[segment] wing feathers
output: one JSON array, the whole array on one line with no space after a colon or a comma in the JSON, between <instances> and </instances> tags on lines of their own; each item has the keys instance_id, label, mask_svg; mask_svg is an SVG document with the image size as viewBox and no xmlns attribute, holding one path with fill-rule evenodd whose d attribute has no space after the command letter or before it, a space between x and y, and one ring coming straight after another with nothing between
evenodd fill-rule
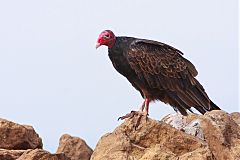
<instances>
[{"instance_id":1,"label":"wing feathers","mask_svg":"<svg viewBox=\"0 0 240 160\"><path fill-rule=\"evenodd\" d=\"M162 43L154 41L144 40L135 40L130 46L130 48L127 54L127 58L131 67L135 72L140 80L147 84L151 88L155 88L166 91L166 94L171 97L172 101L172 105L176 104L179 111L183 114L185 114L185 110L191 107L195 107L199 112L204 113L205 111L210 109L210 100L204 90L201 84L194 78L198 73L196 69L192 63L186 59L182 57L182 52L172 47Z\"/></svg>"}]
</instances>

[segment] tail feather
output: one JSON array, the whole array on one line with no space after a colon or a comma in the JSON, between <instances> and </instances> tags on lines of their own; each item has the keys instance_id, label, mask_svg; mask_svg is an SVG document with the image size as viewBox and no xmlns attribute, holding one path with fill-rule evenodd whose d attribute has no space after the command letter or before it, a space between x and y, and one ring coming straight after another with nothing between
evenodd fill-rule
<instances>
[{"instance_id":1,"label":"tail feather","mask_svg":"<svg viewBox=\"0 0 240 160\"><path fill-rule=\"evenodd\" d=\"M210 107L211 105L210 110L210 111L213 110L221 110L214 102L210 101Z\"/></svg>"},{"instance_id":2,"label":"tail feather","mask_svg":"<svg viewBox=\"0 0 240 160\"><path fill-rule=\"evenodd\" d=\"M203 107L199 106L195 106L193 107L201 113L201 114L205 114L206 113L206 109Z\"/></svg>"}]
</instances>

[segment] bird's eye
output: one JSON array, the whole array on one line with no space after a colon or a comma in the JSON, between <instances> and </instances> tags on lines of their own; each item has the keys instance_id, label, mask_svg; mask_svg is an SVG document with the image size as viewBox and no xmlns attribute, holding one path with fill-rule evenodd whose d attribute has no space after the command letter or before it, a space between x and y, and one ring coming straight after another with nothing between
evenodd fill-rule
<instances>
[{"instance_id":1,"label":"bird's eye","mask_svg":"<svg viewBox=\"0 0 240 160\"><path fill-rule=\"evenodd\" d=\"M105 40L106 39L109 39L110 37L110 35L108 34L106 35L104 35Z\"/></svg>"}]
</instances>

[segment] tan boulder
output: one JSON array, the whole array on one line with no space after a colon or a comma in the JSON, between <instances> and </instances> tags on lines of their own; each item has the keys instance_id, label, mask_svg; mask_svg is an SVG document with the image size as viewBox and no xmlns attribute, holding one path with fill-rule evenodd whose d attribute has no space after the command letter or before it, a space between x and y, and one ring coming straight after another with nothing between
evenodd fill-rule
<instances>
[{"instance_id":1,"label":"tan boulder","mask_svg":"<svg viewBox=\"0 0 240 160\"><path fill-rule=\"evenodd\" d=\"M18 149L20 150L25 149L29 149L42 148L42 141L38 134L37 134L33 128L33 127L26 125L21 125L4 119L0 119L0 148L7 149Z\"/></svg>"},{"instance_id":2,"label":"tan boulder","mask_svg":"<svg viewBox=\"0 0 240 160\"><path fill-rule=\"evenodd\" d=\"M89 160L91 156L93 151L92 150L86 143L83 139L77 137L73 137L67 134L63 134L65 135L62 135L59 142L59 146L57 150L57 153L63 153L72 160Z\"/></svg>"},{"instance_id":3,"label":"tan boulder","mask_svg":"<svg viewBox=\"0 0 240 160\"><path fill-rule=\"evenodd\" d=\"M99 141L92 155L91 160L100 160L109 159L113 160L122 159L156 160L202 160L235 160L240 159L240 137L239 114L235 113L229 114L221 110L219 111L214 111L208 112L204 115L190 114L187 116L183 116L179 114L171 114L163 118L162 121L156 121L149 118L148 120L142 119L139 127L135 131L134 126L136 123L137 117L133 117L132 119L128 119L124 122L111 133L104 135Z\"/></svg>"},{"instance_id":4,"label":"tan boulder","mask_svg":"<svg viewBox=\"0 0 240 160\"><path fill-rule=\"evenodd\" d=\"M52 154L44 150L40 149L36 149L32 150L28 150L21 155L17 160L70 160L64 153L56 154Z\"/></svg>"},{"instance_id":5,"label":"tan boulder","mask_svg":"<svg viewBox=\"0 0 240 160\"><path fill-rule=\"evenodd\" d=\"M216 159L232 159L230 160L240 159L240 128L239 124L240 120L240 113L236 112L229 114L223 111L219 110L208 112L204 115L191 114L188 116L184 116L173 114L171 114L163 118L163 121L180 130L184 132L195 136L207 142L209 148ZM181 121L181 124L176 122Z\"/></svg>"},{"instance_id":6,"label":"tan boulder","mask_svg":"<svg viewBox=\"0 0 240 160\"><path fill-rule=\"evenodd\" d=\"M111 133L104 135L99 141L92 155L91 160L102 160L109 159L113 160L122 159L140 159L140 160L175 159L179 158L184 155L191 152L197 155L198 151L199 154L204 153L206 157L210 157L209 159L213 158L206 142L203 141L196 137L192 136L172 127L166 123L153 120L149 118L148 120L142 119L139 127L135 131L134 126L136 123L137 117L133 117L132 119L128 119Z\"/></svg>"},{"instance_id":7,"label":"tan boulder","mask_svg":"<svg viewBox=\"0 0 240 160\"><path fill-rule=\"evenodd\" d=\"M227 113L223 111L211 111L200 117L201 121L201 127L204 133L204 135L205 139L209 146L209 147L216 159L222 159L226 160L229 159L233 160L240 159L240 126L231 118L230 114Z\"/></svg>"}]
</instances>

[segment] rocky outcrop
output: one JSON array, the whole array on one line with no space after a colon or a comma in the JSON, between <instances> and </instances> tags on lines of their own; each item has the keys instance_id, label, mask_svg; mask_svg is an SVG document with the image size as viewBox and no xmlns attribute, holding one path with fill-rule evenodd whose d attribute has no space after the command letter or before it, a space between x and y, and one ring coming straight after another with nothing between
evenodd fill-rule
<instances>
[{"instance_id":1,"label":"rocky outcrop","mask_svg":"<svg viewBox=\"0 0 240 160\"><path fill-rule=\"evenodd\" d=\"M31 149L42 148L42 141L41 139L31 126L24 125L20 125L4 119L0 119L0 148L5 149L17 149L21 150L26 149Z\"/></svg>"},{"instance_id":2,"label":"rocky outcrop","mask_svg":"<svg viewBox=\"0 0 240 160\"><path fill-rule=\"evenodd\" d=\"M207 143L213 154L217 159L240 159L240 128L238 124L240 119L240 115L236 112L231 114L229 114L223 111L211 111L202 116L203 115L191 115L186 117L182 116L177 116L171 115L164 117L163 121L169 124L173 127L183 131L188 134L195 136L203 140ZM182 125L179 125L178 121L182 121Z\"/></svg>"},{"instance_id":3,"label":"rocky outcrop","mask_svg":"<svg viewBox=\"0 0 240 160\"><path fill-rule=\"evenodd\" d=\"M42 141L41 139L32 127L27 125L21 125L4 119L0 119L0 160L72 160L69 158L63 153L52 154L42 149ZM74 148L74 143L73 146Z\"/></svg>"},{"instance_id":4,"label":"rocky outcrop","mask_svg":"<svg viewBox=\"0 0 240 160\"><path fill-rule=\"evenodd\" d=\"M43 146L41 138L39 136L31 126L25 125L21 125L4 119L0 119L0 160L15 160L21 156L27 149L34 149L39 148L40 150Z\"/></svg>"},{"instance_id":5,"label":"rocky outcrop","mask_svg":"<svg viewBox=\"0 0 240 160\"><path fill-rule=\"evenodd\" d=\"M41 139L31 126L17 124L0 118L0 160L90 160L104 160L108 159L115 160L174 160L236 160L240 159L240 113L237 112L229 114L223 111L211 111L204 115L190 114L187 116L183 116L179 114L169 114L160 121L142 118L139 126L135 129L138 117L134 117L126 120L111 133L105 134L99 141L94 151L87 145L85 141L77 137L73 137L66 134L60 138L59 146L56 154L49 153L49 152L42 149L42 141Z\"/></svg>"},{"instance_id":6,"label":"rocky outcrop","mask_svg":"<svg viewBox=\"0 0 240 160\"><path fill-rule=\"evenodd\" d=\"M40 149L36 149L34 150L29 150L23 153L17 160L72 160L64 155L66 154L61 153L59 154L52 154L44 150Z\"/></svg>"},{"instance_id":7,"label":"rocky outcrop","mask_svg":"<svg viewBox=\"0 0 240 160\"><path fill-rule=\"evenodd\" d=\"M186 160L190 159L199 160L233 160L240 159L240 128L238 124L239 117L234 114L229 114L223 111L212 111L202 115L191 114L185 117L178 114L172 114L167 116L160 121L153 120L149 118L148 120L142 119L140 125L137 130L133 129L138 117L134 117L131 119L125 120L125 122L118 127L111 133L105 134L99 141L90 160L102 160L109 159L113 160L124 159L155 160Z\"/></svg>"},{"instance_id":8,"label":"rocky outcrop","mask_svg":"<svg viewBox=\"0 0 240 160\"><path fill-rule=\"evenodd\" d=\"M59 146L57 150L57 153L63 153L72 160L89 160L93 151L92 150L86 143L83 139L77 137L73 137L67 134L62 135L59 142Z\"/></svg>"}]
</instances>

